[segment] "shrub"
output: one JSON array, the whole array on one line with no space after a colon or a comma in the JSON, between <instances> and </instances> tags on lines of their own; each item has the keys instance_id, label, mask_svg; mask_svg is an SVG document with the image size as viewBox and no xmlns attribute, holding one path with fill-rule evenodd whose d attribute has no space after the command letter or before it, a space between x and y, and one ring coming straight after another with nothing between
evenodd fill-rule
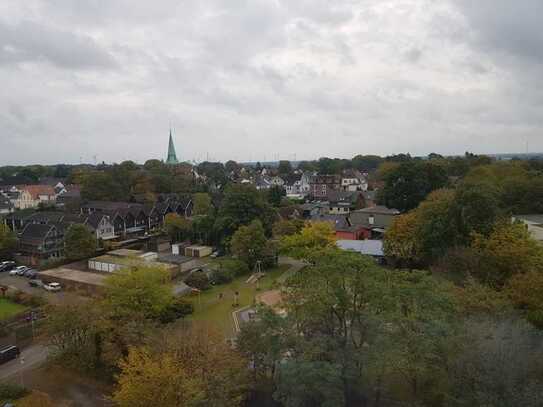
<instances>
[{"instance_id":1,"label":"shrub","mask_svg":"<svg viewBox=\"0 0 543 407\"><path fill-rule=\"evenodd\" d=\"M177 298L172 304L164 309L161 314L159 318L161 323L165 323L164 324L173 322L178 319L182 318L193 313L194 309L193 305L189 302L181 298Z\"/></svg>"},{"instance_id":2,"label":"shrub","mask_svg":"<svg viewBox=\"0 0 543 407\"><path fill-rule=\"evenodd\" d=\"M213 281L217 284L225 284L230 282L234 279L234 275L232 271L220 269L220 270L215 271L213 274Z\"/></svg>"},{"instance_id":3,"label":"shrub","mask_svg":"<svg viewBox=\"0 0 543 407\"><path fill-rule=\"evenodd\" d=\"M195 272L194 272L187 278L185 282L190 286L194 288L196 288L200 290L205 290L209 288L209 279L205 273L201 271L197 271Z\"/></svg>"},{"instance_id":4,"label":"shrub","mask_svg":"<svg viewBox=\"0 0 543 407\"><path fill-rule=\"evenodd\" d=\"M220 267L220 271L225 272L233 276L232 278L239 276L246 275L250 273L249 266L244 262L240 260L236 259L229 259L221 262Z\"/></svg>"},{"instance_id":5,"label":"shrub","mask_svg":"<svg viewBox=\"0 0 543 407\"><path fill-rule=\"evenodd\" d=\"M7 383L2 383L0 386L0 400L15 400L23 397L29 394L29 391L24 387L17 384Z\"/></svg>"}]
</instances>

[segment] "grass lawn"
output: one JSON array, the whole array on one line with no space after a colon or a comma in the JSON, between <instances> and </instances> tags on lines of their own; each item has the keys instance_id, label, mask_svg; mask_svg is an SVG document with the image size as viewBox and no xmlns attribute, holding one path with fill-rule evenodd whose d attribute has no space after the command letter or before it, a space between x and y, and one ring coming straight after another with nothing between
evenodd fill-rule
<instances>
[{"instance_id":1,"label":"grass lawn","mask_svg":"<svg viewBox=\"0 0 543 407\"><path fill-rule=\"evenodd\" d=\"M27 307L14 303L5 298L0 298L0 320L3 320L9 318L26 310Z\"/></svg>"},{"instance_id":2,"label":"grass lawn","mask_svg":"<svg viewBox=\"0 0 543 407\"><path fill-rule=\"evenodd\" d=\"M228 338L233 335L233 325L232 312L238 309L252 304L256 295L261 292L266 291L279 286L277 279L286 271L291 267L288 265L281 265L273 269L270 269L260 281L258 291L256 284L247 284L246 281L250 276L240 277L227 284L216 286L198 295L191 296L189 300L193 303L195 311L189 320L208 322L222 331ZM236 290L239 292L239 306L234 307L233 304ZM223 298L219 299L219 293L223 293Z\"/></svg>"}]
</instances>

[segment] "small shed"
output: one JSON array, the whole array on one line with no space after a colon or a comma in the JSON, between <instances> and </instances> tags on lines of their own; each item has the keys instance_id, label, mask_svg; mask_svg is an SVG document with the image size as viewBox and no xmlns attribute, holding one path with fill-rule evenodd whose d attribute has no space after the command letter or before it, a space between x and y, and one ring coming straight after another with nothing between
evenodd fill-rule
<instances>
[{"instance_id":1,"label":"small shed","mask_svg":"<svg viewBox=\"0 0 543 407\"><path fill-rule=\"evenodd\" d=\"M192 257L205 257L211 255L213 250L212 247L208 246L189 246L185 248L185 256Z\"/></svg>"}]
</instances>

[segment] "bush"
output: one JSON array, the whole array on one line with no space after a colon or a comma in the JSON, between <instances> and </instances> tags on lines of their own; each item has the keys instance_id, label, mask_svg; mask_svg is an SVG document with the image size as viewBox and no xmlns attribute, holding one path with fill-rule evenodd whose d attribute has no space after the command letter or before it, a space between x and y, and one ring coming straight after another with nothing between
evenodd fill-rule
<instances>
[{"instance_id":1,"label":"bush","mask_svg":"<svg viewBox=\"0 0 543 407\"><path fill-rule=\"evenodd\" d=\"M15 291L7 294L7 298L16 303L22 305L27 306L33 308L42 306L46 303L45 299L39 296L35 296L21 291Z\"/></svg>"},{"instance_id":2,"label":"bush","mask_svg":"<svg viewBox=\"0 0 543 407\"><path fill-rule=\"evenodd\" d=\"M29 394L29 392L26 388L16 384L8 383L2 383L0 386L0 400L15 400L23 397Z\"/></svg>"},{"instance_id":3,"label":"bush","mask_svg":"<svg viewBox=\"0 0 543 407\"><path fill-rule=\"evenodd\" d=\"M196 288L200 290L205 290L209 288L209 279L205 273L201 271L196 271L191 274L185 281L188 285L194 288Z\"/></svg>"},{"instance_id":4,"label":"bush","mask_svg":"<svg viewBox=\"0 0 543 407\"><path fill-rule=\"evenodd\" d=\"M236 259L229 259L221 262L220 267L220 271L232 275L232 278L249 274L250 272L249 266L244 262L240 260Z\"/></svg>"},{"instance_id":5,"label":"bush","mask_svg":"<svg viewBox=\"0 0 543 407\"><path fill-rule=\"evenodd\" d=\"M178 297L172 304L164 309L159 318L161 323L165 323L164 324L173 322L178 319L182 318L193 313L194 309L193 305L189 302Z\"/></svg>"},{"instance_id":6,"label":"bush","mask_svg":"<svg viewBox=\"0 0 543 407\"><path fill-rule=\"evenodd\" d=\"M215 271L213 274L213 279L214 283L219 284L226 284L230 282L234 279L234 275L232 271L228 270L223 270L222 269Z\"/></svg>"}]
</instances>

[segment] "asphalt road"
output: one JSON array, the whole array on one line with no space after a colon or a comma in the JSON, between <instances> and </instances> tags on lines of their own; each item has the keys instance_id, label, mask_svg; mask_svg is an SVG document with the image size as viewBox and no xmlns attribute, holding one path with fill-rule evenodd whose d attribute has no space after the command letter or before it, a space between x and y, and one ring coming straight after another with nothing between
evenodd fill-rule
<instances>
[{"instance_id":1,"label":"asphalt road","mask_svg":"<svg viewBox=\"0 0 543 407\"><path fill-rule=\"evenodd\" d=\"M48 347L39 344L35 344L22 350L19 358L0 365L0 380L7 379L32 369L44 363L47 358L48 352Z\"/></svg>"}]
</instances>

